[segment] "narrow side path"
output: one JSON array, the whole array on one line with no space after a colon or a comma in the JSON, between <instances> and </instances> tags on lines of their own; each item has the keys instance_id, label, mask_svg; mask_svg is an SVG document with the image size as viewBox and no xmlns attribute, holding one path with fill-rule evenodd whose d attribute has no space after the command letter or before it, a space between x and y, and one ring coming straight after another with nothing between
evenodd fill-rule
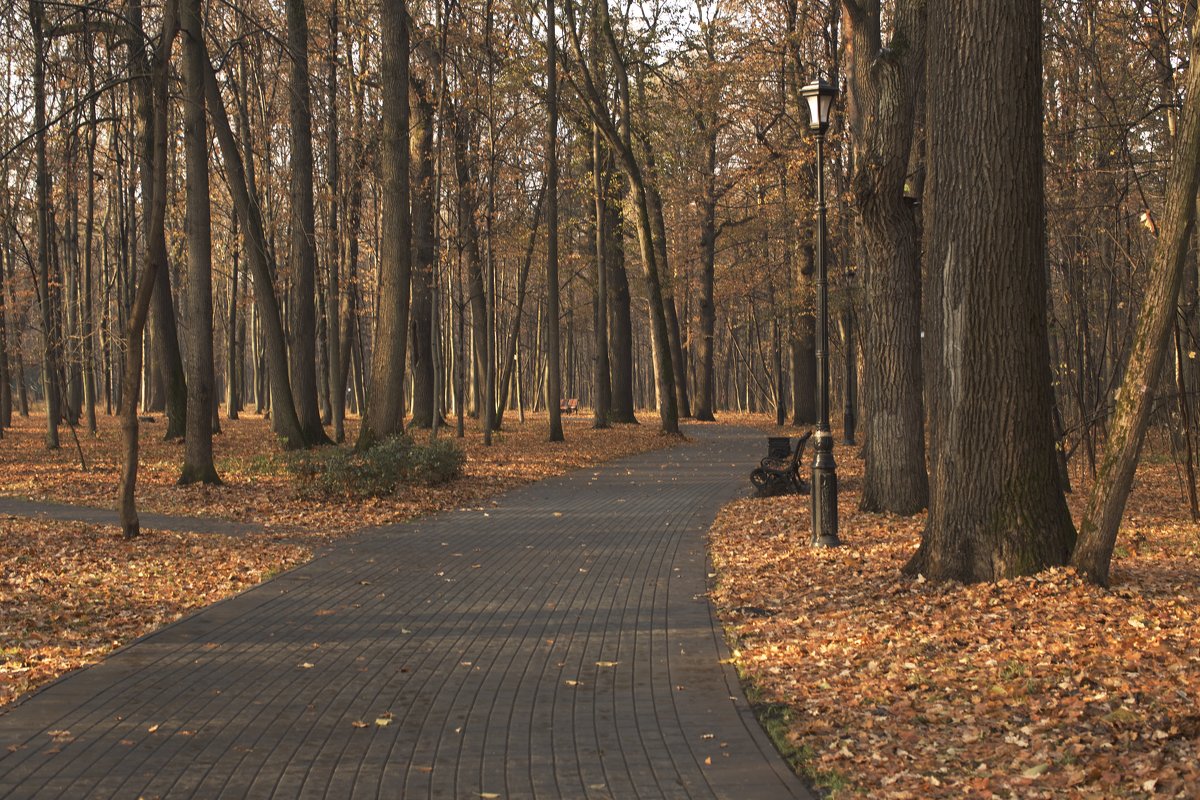
<instances>
[{"instance_id":1,"label":"narrow side path","mask_svg":"<svg viewBox=\"0 0 1200 800\"><path fill-rule=\"evenodd\" d=\"M721 504L746 490L746 473L763 448L760 433L699 426L689 429L694 444L629 458L509 492L487 509L459 511L363 534L304 566L164 629L65 679L0 714L0 797L147 797L730 798L763 800L809 796L764 736L744 699L707 600L704 534Z\"/></svg>"},{"instance_id":2,"label":"narrow side path","mask_svg":"<svg viewBox=\"0 0 1200 800\"><path fill-rule=\"evenodd\" d=\"M121 525L119 514L114 510L9 496L0 496L0 515L33 518L45 518L62 521L75 521L99 525ZM181 516L139 512L138 516L142 527L146 529L185 532L239 535L262 532L262 526L217 518Z\"/></svg>"}]
</instances>

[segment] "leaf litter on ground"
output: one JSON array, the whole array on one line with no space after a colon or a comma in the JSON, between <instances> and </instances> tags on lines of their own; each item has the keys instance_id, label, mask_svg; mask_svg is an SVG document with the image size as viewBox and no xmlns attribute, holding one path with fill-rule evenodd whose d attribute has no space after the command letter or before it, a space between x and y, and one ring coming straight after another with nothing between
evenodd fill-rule
<instances>
[{"instance_id":1,"label":"leaf litter on ground","mask_svg":"<svg viewBox=\"0 0 1200 800\"><path fill-rule=\"evenodd\" d=\"M1069 569L1055 569L1027 578L980 585L939 584L901 576L901 568L918 545L925 517L904 518L858 511L863 467L855 448L838 448L842 548L809 548L809 497L737 500L723 509L709 535L716 574L712 598L731 638L735 665L763 708L786 709L784 745L802 754L803 770L833 794L887 798L970 797L1200 797L1200 526L1189 521L1173 465L1149 462L1140 467L1118 548L1111 591L1085 584ZM1088 489L1079 474L1071 501L1077 516Z\"/></svg>"}]
</instances>

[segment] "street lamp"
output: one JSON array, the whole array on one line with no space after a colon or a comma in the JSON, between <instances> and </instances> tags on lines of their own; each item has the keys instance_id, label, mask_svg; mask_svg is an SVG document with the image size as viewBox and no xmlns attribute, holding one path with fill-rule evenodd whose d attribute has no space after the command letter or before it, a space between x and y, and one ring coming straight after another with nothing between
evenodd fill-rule
<instances>
[{"instance_id":1,"label":"street lamp","mask_svg":"<svg viewBox=\"0 0 1200 800\"><path fill-rule=\"evenodd\" d=\"M829 125L830 112L838 90L820 78L805 86L800 91L810 107L809 130L817 135L817 224L816 239L817 261L817 321L816 354L818 370L818 421L814 439L814 459L811 476L812 528L811 545L829 547L841 545L838 534L837 479L829 419L829 389L830 377L828 343L828 286L826 256L826 204L824 178L824 138Z\"/></svg>"}]
</instances>

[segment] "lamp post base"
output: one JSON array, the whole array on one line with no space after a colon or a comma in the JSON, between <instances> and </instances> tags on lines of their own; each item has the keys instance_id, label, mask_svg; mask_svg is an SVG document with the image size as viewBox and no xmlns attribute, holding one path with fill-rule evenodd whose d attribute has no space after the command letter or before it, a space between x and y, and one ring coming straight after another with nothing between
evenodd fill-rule
<instances>
[{"instance_id":1,"label":"lamp post base","mask_svg":"<svg viewBox=\"0 0 1200 800\"><path fill-rule=\"evenodd\" d=\"M829 433L817 441L818 449L811 474L812 528L812 546L823 547L835 547L841 544L838 534L838 506L836 465L829 447L832 443Z\"/></svg>"}]
</instances>

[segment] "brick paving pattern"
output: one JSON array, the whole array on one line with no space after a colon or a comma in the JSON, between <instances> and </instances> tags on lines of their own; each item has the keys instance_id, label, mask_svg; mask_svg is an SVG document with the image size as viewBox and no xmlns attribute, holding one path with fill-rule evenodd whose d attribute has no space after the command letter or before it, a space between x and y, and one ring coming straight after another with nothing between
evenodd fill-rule
<instances>
[{"instance_id":1,"label":"brick paving pattern","mask_svg":"<svg viewBox=\"0 0 1200 800\"><path fill-rule=\"evenodd\" d=\"M746 704L706 598L705 533L719 505L747 490L746 475L764 447L760 434L693 426L693 445L633 457L513 491L484 506L363 533L308 564L150 635L86 670L74 673L0 714L0 797L69 798L317 798L777 798L810 797L768 742Z\"/></svg>"}]
</instances>

